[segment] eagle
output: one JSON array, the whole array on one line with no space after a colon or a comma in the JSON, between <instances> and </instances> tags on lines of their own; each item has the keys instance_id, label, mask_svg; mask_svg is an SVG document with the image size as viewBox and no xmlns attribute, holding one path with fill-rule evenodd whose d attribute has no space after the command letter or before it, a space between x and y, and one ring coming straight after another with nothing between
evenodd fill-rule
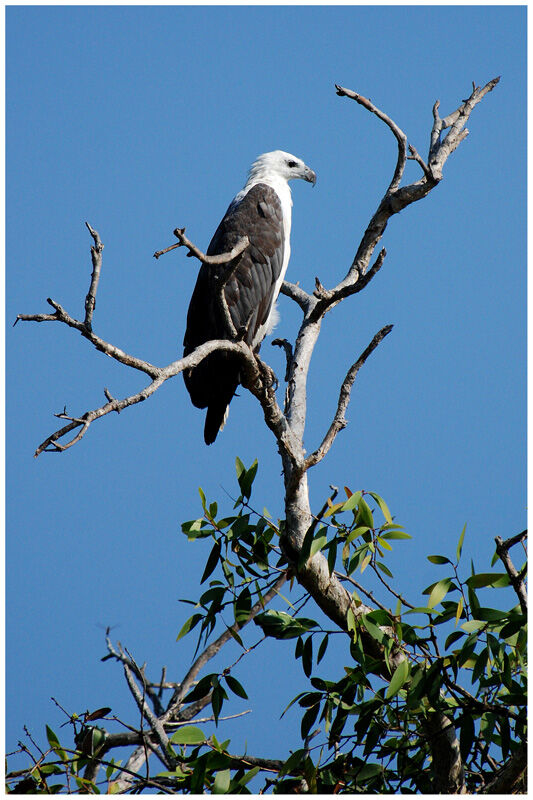
<instances>
[{"instance_id":1,"label":"eagle","mask_svg":"<svg viewBox=\"0 0 533 800\"><path fill-rule=\"evenodd\" d=\"M289 263L292 198L288 181L298 178L316 184L316 174L301 159L281 150L261 154L250 168L246 184L231 202L207 249L207 255L228 254L245 235L249 241L235 271L224 287L225 300L236 332L245 328L244 340L257 354L265 336L271 332L277 321L275 305ZM229 404L241 381L239 358L230 353L213 352L197 366L183 371L185 384L194 405L201 409L207 408L204 431L205 444L213 443L226 421ZM225 320L216 286L217 277L228 265L215 266L202 263L189 306L184 343L184 357L205 342L216 339L232 339Z\"/></svg>"}]
</instances>

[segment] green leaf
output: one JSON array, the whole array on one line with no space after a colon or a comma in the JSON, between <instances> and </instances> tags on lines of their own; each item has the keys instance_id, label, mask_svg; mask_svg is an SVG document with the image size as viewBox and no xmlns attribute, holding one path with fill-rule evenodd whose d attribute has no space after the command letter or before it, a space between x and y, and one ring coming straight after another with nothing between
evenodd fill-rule
<instances>
[{"instance_id":1,"label":"green leaf","mask_svg":"<svg viewBox=\"0 0 533 800\"><path fill-rule=\"evenodd\" d=\"M447 638L445 644L445 648L447 649L456 641L461 638L465 635L463 631L458 631L456 630L451 633Z\"/></svg>"},{"instance_id":2,"label":"green leaf","mask_svg":"<svg viewBox=\"0 0 533 800\"><path fill-rule=\"evenodd\" d=\"M457 605L457 607L455 617L455 621L456 627L459 622L463 609L464 603L463 596L461 596Z\"/></svg>"},{"instance_id":3,"label":"green leaf","mask_svg":"<svg viewBox=\"0 0 533 800\"><path fill-rule=\"evenodd\" d=\"M463 715L460 732L460 751L462 760L465 761L471 749L475 736L475 728L474 719L471 714L467 713ZM460 551L458 557L460 557Z\"/></svg>"},{"instance_id":4,"label":"green leaf","mask_svg":"<svg viewBox=\"0 0 533 800\"><path fill-rule=\"evenodd\" d=\"M211 705L213 710L213 714L215 719L215 723L218 724L218 720L223 704L225 698L226 700L226 695L224 691L220 685L218 685L213 688L213 691L211 697Z\"/></svg>"},{"instance_id":5,"label":"green leaf","mask_svg":"<svg viewBox=\"0 0 533 800\"><path fill-rule=\"evenodd\" d=\"M64 770L60 766L56 764L44 764L39 767L39 773L43 775L54 775L63 774Z\"/></svg>"},{"instance_id":6,"label":"green leaf","mask_svg":"<svg viewBox=\"0 0 533 800\"><path fill-rule=\"evenodd\" d=\"M236 472L237 478L240 484L240 482L241 477L246 471L246 469L243 463L238 456L235 460L236 468Z\"/></svg>"},{"instance_id":7,"label":"green leaf","mask_svg":"<svg viewBox=\"0 0 533 800\"><path fill-rule=\"evenodd\" d=\"M372 555L370 552L362 561L360 570L362 574L366 568L370 563L372 559Z\"/></svg>"},{"instance_id":8,"label":"green leaf","mask_svg":"<svg viewBox=\"0 0 533 800\"><path fill-rule=\"evenodd\" d=\"M466 526L466 522L461 533L457 547L456 553L457 561L458 563L460 560L462 551L463 543L467 525Z\"/></svg>"},{"instance_id":9,"label":"green leaf","mask_svg":"<svg viewBox=\"0 0 533 800\"><path fill-rule=\"evenodd\" d=\"M384 540L382 536L377 536L377 541L381 546L383 548L390 551L392 550L392 548L388 543L388 542Z\"/></svg>"},{"instance_id":10,"label":"green leaf","mask_svg":"<svg viewBox=\"0 0 533 800\"><path fill-rule=\"evenodd\" d=\"M340 504L342 507L342 511L347 511L352 510L356 508L360 501L362 496L360 491L357 491L350 496L344 503Z\"/></svg>"},{"instance_id":11,"label":"green leaf","mask_svg":"<svg viewBox=\"0 0 533 800\"><path fill-rule=\"evenodd\" d=\"M382 773L384 769L381 765L377 764L370 764L366 763L368 764L364 764L360 770L358 770L356 779L358 784L362 782L366 781Z\"/></svg>"},{"instance_id":12,"label":"green leaf","mask_svg":"<svg viewBox=\"0 0 533 800\"><path fill-rule=\"evenodd\" d=\"M476 619L486 621L496 621L504 619L507 619L509 613L491 608L485 608L481 607L477 609L475 615Z\"/></svg>"},{"instance_id":13,"label":"green leaf","mask_svg":"<svg viewBox=\"0 0 533 800\"><path fill-rule=\"evenodd\" d=\"M357 632L357 626L353 610L350 605L347 612L347 627L348 631L353 633L354 637L356 636Z\"/></svg>"},{"instance_id":14,"label":"green leaf","mask_svg":"<svg viewBox=\"0 0 533 800\"><path fill-rule=\"evenodd\" d=\"M396 696L406 681L409 673L409 665L407 659L398 665L393 674L385 695L387 699L389 699Z\"/></svg>"},{"instance_id":15,"label":"green leaf","mask_svg":"<svg viewBox=\"0 0 533 800\"><path fill-rule=\"evenodd\" d=\"M235 603L234 614L236 623L242 623L248 619L250 615L252 606L252 600L250 590L246 585L239 595Z\"/></svg>"},{"instance_id":16,"label":"green leaf","mask_svg":"<svg viewBox=\"0 0 533 800\"><path fill-rule=\"evenodd\" d=\"M233 693L240 697L244 699L248 699L248 695L243 687L237 679L230 675L225 675L224 678L230 689Z\"/></svg>"},{"instance_id":17,"label":"green leaf","mask_svg":"<svg viewBox=\"0 0 533 800\"><path fill-rule=\"evenodd\" d=\"M201 500L202 506L204 511L206 511L206 498L204 493L201 487L199 487L198 490Z\"/></svg>"},{"instance_id":18,"label":"green leaf","mask_svg":"<svg viewBox=\"0 0 533 800\"><path fill-rule=\"evenodd\" d=\"M374 522L372 513L370 508L364 499L362 497L358 505L359 513L359 517L358 521L372 529L374 528Z\"/></svg>"},{"instance_id":19,"label":"green leaf","mask_svg":"<svg viewBox=\"0 0 533 800\"><path fill-rule=\"evenodd\" d=\"M280 776L286 775L297 769L306 756L306 749L299 749L292 753L286 761L280 771Z\"/></svg>"},{"instance_id":20,"label":"green leaf","mask_svg":"<svg viewBox=\"0 0 533 800\"><path fill-rule=\"evenodd\" d=\"M207 740L208 736L205 735L200 728L192 725L188 725L179 728L170 738L170 742L174 744L186 745L189 744L200 744Z\"/></svg>"},{"instance_id":21,"label":"green leaf","mask_svg":"<svg viewBox=\"0 0 533 800\"><path fill-rule=\"evenodd\" d=\"M224 794L228 792L230 784L231 779L231 775L230 768L222 771L217 772L215 778L213 786L213 793L218 794Z\"/></svg>"},{"instance_id":22,"label":"green leaf","mask_svg":"<svg viewBox=\"0 0 533 800\"><path fill-rule=\"evenodd\" d=\"M376 566L389 577L393 579L393 575L392 573L385 564L381 563L383 562L376 561Z\"/></svg>"},{"instance_id":23,"label":"green leaf","mask_svg":"<svg viewBox=\"0 0 533 800\"><path fill-rule=\"evenodd\" d=\"M213 547L207 561L200 583L203 583L212 573L218 564L221 552L221 542L216 542Z\"/></svg>"},{"instance_id":24,"label":"green leaf","mask_svg":"<svg viewBox=\"0 0 533 800\"><path fill-rule=\"evenodd\" d=\"M280 639L296 638L312 628L317 627L317 623L313 620L301 617L295 619L285 612L269 610L258 615L254 619L254 623L261 627L265 634L273 638Z\"/></svg>"},{"instance_id":25,"label":"green leaf","mask_svg":"<svg viewBox=\"0 0 533 800\"><path fill-rule=\"evenodd\" d=\"M389 510L387 505L383 499L377 494L373 492L368 492L374 499L378 504L382 512L385 519L388 524L392 524L392 517Z\"/></svg>"},{"instance_id":26,"label":"green leaf","mask_svg":"<svg viewBox=\"0 0 533 800\"><path fill-rule=\"evenodd\" d=\"M452 563L449 558L439 555L431 555L426 558L432 563L439 564L439 565L443 564Z\"/></svg>"},{"instance_id":27,"label":"green leaf","mask_svg":"<svg viewBox=\"0 0 533 800\"><path fill-rule=\"evenodd\" d=\"M305 675L309 678L311 676L312 668L313 647L312 644L312 636L308 636L304 643L302 657L302 664Z\"/></svg>"},{"instance_id":28,"label":"green leaf","mask_svg":"<svg viewBox=\"0 0 533 800\"><path fill-rule=\"evenodd\" d=\"M312 527L308 530L304 539L300 553L298 564L299 569L303 568L310 559L320 550L327 545L326 527L322 526L314 537Z\"/></svg>"},{"instance_id":29,"label":"green leaf","mask_svg":"<svg viewBox=\"0 0 533 800\"><path fill-rule=\"evenodd\" d=\"M329 634L326 634L322 640L318 650L317 657L317 665L319 664L325 654L329 641Z\"/></svg>"},{"instance_id":30,"label":"green leaf","mask_svg":"<svg viewBox=\"0 0 533 800\"><path fill-rule=\"evenodd\" d=\"M245 468L243 463L237 456L236 461L236 469L237 477L242 494L245 498L249 498L251 494L251 488L257 472L258 466L257 458L255 460L248 470Z\"/></svg>"},{"instance_id":31,"label":"green leaf","mask_svg":"<svg viewBox=\"0 0 533 800\"><path fill-rule=\"evenodd\" d=\"M318 715L320 708L320 704L318 703L308 709L303 716L301 722L301 732L302 740L306 738Z\"/></svg>"},{"instance_id":32,"label":"green leaf","mask_svg":"<svg viewBox=\"0 0 533 800\"><path fill-rule=\"evenodd\" d=\"M184 636L192 630L203 617L203 614L194 614L185 622L180 631L177 637L176 641L178 641Z\"/></svg>"},{"instance_id":33,"label":"green leaf","mask_svg":"<svg viewBox=\"0 0 533 800\"><path fill-rule=\"evenodd\" d=\"M249 770L245 774L238 782L238 786L244 786L251 780L255 777L260 770L260 766L256 766Z\"/></svg>"},{"instance_id":34,"label":"green leaf","mask_svg":"<svg viewBox=\"0 0 533 800\"><path fill-rule=\"evenodd\" d=\"M469 633L476 631L484 627L486 623L481 621L475 620L470 620L462 623L461 628Z\"/></svg>"},{"instance_id":35,"label":"green leaf","mask_svg":"<svg viewBox=\"0 0 533 800\"><path fill-rule=\"evenodd\" d=\"M60 747L60 743L57 736L53 730L46 724L46 733L48 741L50 747L55 748Z\"/></svg>"},{"instance_id":36,"label":"green leaf","mask_svg":"<svg viewBox=\"0 0 533 800\"><path fill-rule=\"evenodd\" d=\"M509 638L525 627L527 620L527 616L521 614L517 619L512 619L505 625L504 625L499 634L500 638L505 639Z\"/></svg>"},{"instance_id":37,"label":"green leaf","mask_svg":"<svg viewBox=\"0 0 533 800\"><path fill-rule=\"evenodd\" d=\"M389 529L389 526L383 526L381 529L382 533L380 534L382 538L389 539L410 539L413 537L404 531L399 529ZM395 526L395 528L400 528L400 526Z\"/></svg>"},{"instance_id":38,"label":"green leaf","mask_svg":"<svg viewBox=\"0 0 533 800\"><path fill-rule=\"evenodd\" d=\"M452 578L444 578L437 582L433 587L430 593L428 601L428 607L433 608L441 602L448 592L452 583Z\"/></svg>"},{"instance_id":39,"label":"green leaf","mask_svg":"<svg viewBox=\"0 0 533 800\"><path fill-rule=\"evenodd\" d=\"M372 638L376 640L381 643L383 643L386 637L383 631L367 618L367 615L363 614L360 619L363 625Z\"/></svg>"},{"instance_id":40,"label":"green leaf","mask_svg":"<svg viewBox=\"0 0 533 800\"><path fill-rule=\"evenodd\" d=\"M466 580L466 584L471 588L480 588L489 586L496 588L509 586L510 582L507 573L479 573L473 575Z\"/></svg>"},{"instance_id":41,"label":"green leaf","mask_svg":"<svg viewBox=\"0 0 533 800\"><path fill-rule=\"evenodd\" d=\"M197 685L193 687L184 699L184 703L188 703L197 700L201 699L207 695L211 690L211 688L215 685L218 678L215 672L202 677Z\"/></svg>"},{"instance_id":42,"label":"green leaf","mask_svg":"<svg viewBox=\"0 0 533 800\"><path fill-rule=\"evenodd\" d=\"M327 511L324 515L324 518L334 515L337 512L343 508L344 504L345 503L338 503L334 504L331 504Z\"/></svg>"}]
</instances>

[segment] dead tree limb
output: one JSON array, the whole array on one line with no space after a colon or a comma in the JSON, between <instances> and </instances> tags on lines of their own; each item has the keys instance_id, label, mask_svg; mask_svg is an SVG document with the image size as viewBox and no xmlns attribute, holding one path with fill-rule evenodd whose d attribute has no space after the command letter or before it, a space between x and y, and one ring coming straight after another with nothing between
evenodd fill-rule
<instances>
[{"instance_id":1,"label":"dead tree limb","mask_svg":"<svg viewBox=\"0 0 533 800\"><path fill-rule=\"evenodd\" d=\"M499 536L495 538L496 546L496 551L506 570L513 588L517 594L522 612L526 615L528 606L526 589L523 575L517 571L509 555L509 551L512 546L527 539L527 530L521 533L505 541Z\"/></svg>"}]
</instances>

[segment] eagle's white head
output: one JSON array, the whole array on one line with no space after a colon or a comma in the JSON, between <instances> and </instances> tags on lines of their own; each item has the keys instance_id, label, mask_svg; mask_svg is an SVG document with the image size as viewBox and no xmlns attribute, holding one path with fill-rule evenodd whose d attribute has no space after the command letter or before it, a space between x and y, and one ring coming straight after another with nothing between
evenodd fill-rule
<instances>
[{"instance_id":1,"label":"eagle's white head","mask_svg":"<svg viewBox=\"0 0 533 800\"><path fill-rule=\"evenodd\" d=\"M263 181L267 182L283 180L286 181L299 178L310 182L314 185L316 182L316 174L299 158L287 152L277 150L260 155L252 165L249 172L248 184Z\"/></svg>"}]
</instances>

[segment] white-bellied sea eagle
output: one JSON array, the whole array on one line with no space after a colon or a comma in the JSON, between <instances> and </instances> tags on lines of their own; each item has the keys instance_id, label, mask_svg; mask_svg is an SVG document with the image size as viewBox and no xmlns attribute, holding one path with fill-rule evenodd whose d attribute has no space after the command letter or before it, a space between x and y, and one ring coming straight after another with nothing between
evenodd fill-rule
<instances>
[{"instance_id":1,"label":"white-bellied sea eagle","mask_svg":"<svg viewBox=\"0 0 533 800\"><path fill-rule=\"evenodd\" d=\"M225 287L224 295L236 331L247 325L244 340L257 352L266 334L270 333L276 322L275 304L285 275L290 255L290 236L292 200L288 180L299 178L315 184L317 176L302 160L286 152L279 150L263 154L252 164L245 186L234 198L213 237L206 255L229 253L242 237L247 236L250 242L243 254L237 268ZM212 444L225 422L229 404L240 382L240 363L238 358L230 353L214 352L207 356L198 366L184 371L185 383L195 407L207 409L204 432L205 444ZM221 267L202 264L190 303L184 340L184 355L191 353L196 347L210 340L232 338L225 322L215 283Z\"/></svg>"}]
</instances>

